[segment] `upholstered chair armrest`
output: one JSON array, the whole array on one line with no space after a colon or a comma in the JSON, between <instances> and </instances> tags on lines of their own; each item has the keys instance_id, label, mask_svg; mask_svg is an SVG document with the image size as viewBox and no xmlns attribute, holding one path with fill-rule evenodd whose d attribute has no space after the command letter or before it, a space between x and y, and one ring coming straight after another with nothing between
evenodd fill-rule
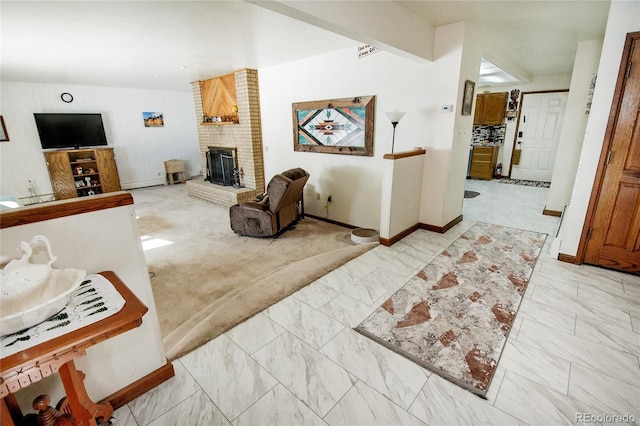
<instances>
[{"instance_id":1,"label":"upholstered chair armrest","mask_svg":"<svg viewBox=\"0 0 640 426\"><path fill-rule=\"evenodd\" d=\"M268 203L249 201L239 205L239 207L243 209L256 210L264 211L268 209Z\"/></svg>"},{"instance_id":2,"label":"upholstered chair armrest","mask_svg":"<svg viewBox=\"0 0 640 426\"><path fill-rule=\"evenodd\" d=\"M268 194L266 193L265 193L257 195L253 200L250 201L259 202L267 202L268 200Z\"/></svg>"}]
</instances>

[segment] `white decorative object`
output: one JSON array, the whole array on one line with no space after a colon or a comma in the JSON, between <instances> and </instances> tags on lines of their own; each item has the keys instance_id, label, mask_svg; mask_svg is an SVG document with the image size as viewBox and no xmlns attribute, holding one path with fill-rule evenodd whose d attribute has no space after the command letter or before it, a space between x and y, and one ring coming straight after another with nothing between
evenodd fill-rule
<instances>
[{"instance_id":1,"label":"white decorative object","mask_svg":"<svg viewBox=\"0 0 640 426\"><path fill-rule=\"evenodd\" d=\"M364 228L356 228L351 233L351 239L354 243L361 244L369 243L374 242L379 242L379 234L376 230L372 229Z\"/></svg>"},{"instance_id":2,"label":"white decorative object","mask_svg":"<svg viewBox=\"0 0 640 426\"><path fill-rule=\"evenodd\" d=\"M86 274L85 270L70 269L58 270L51 267L57 258L53 255L50 243L47 238L41 235L37 235L29 243L21 242L22 257L11 261L0 272L0 335L4 336L38 324L61 310L69 301L72 293L81 283ZM45 244L49 260L45 263L32 263L33 248L39 244Z\"/></svg>"}]
</instances>

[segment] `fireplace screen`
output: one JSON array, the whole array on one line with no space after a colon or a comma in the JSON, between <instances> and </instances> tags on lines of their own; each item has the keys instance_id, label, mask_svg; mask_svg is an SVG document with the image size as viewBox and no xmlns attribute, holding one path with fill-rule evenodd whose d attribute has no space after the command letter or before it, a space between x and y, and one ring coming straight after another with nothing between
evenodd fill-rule
<instances>
[{"instance_id":1,"label":"fireplace screen","mask_svg":"<svg viewBox=\"0 0 640 426\"><path fill-rule=\"evenodd\" d=\"M236 148L229 148L209 147L206 155L207 175L206 180L212 183L227 186L235 186L234 170L238 169L237 160L237 152Z\"/></svg>"}]
</instances>

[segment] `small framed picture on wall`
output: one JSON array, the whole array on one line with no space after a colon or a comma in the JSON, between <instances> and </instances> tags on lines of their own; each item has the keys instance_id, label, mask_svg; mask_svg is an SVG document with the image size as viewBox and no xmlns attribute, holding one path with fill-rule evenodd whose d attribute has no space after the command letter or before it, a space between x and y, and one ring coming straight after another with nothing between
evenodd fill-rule
<instances>
[{"instance_id":1,"label":"small framed picture on wall","mask_svg":"<svg viewBox=\"0 0 640 426\"><path fill-rule=\"evenodd\" d=\"M475 86L475 82L468 80L465 83L463 99L461 115L471 115Z\"/></svg>"}]
</instances>

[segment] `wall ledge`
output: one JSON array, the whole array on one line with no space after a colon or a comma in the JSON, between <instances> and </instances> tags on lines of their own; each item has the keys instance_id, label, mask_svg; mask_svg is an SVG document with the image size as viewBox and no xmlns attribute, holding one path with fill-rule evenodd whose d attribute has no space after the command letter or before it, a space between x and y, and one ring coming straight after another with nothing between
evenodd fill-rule
<instances>
[{"instance_id":1,"label":"wall ledge","mask_svg":"<svg viewBox=\"0 0 640 426\"><path fill-rule=\"evenodd\" d=\"M424 149L416 149L418 150L400 152L398 153L384 154L383 159L389 159L394 160L404 158L426 154L426 150Z\"/></svg>"},{"instance_id":2,"label":"wall ledge","mask_svg":"<svg viewBox=\"0 0 640 426\"><path fill-rule=\"evenodd\" d=\"M0 212L0 228L4 229L9 227L33 223L101 210L129 205L133 205L133 199L132 194L122 191L100 194L92 196L67 199L19 207L14 209L5 209Z\"/></svg>"}]
</instances>

